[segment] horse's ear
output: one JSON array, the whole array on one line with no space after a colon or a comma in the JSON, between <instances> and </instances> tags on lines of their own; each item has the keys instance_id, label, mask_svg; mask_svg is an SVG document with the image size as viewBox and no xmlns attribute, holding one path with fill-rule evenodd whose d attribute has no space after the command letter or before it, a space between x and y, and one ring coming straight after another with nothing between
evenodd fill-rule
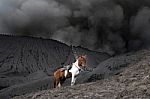
<instances>
[{"instance_id":1,"label":"horse's ear","mask_svg":"<svg viewBox=\"0 0 150 99\"><path fill-rule=\"evenodd\" d=\"M80 57L82 57L82 55L78 55L78 59Z\"/></svg>"},{"instance_id":2,"label":"horse's ear","mask_svg":"<svg viewBox=\"0 0 150 99\"><path fill-rule=\"evenodd\" d=\"M78 59L78 56L76 54L75 59Z\"/></svg>"},{"instance_id":3,"label":"horse's ear","mask_svg":"<svg viewBox=\"0 0 150 99\"><path fill-rule=\"evenodd\" d=\"M74 54L75 59L77 60L79 57L77 54Z\"/></svg>"},{"instance_id":4,"label":"horse's ear","mask_svg":"<svg viewBox=\"0 0 150 99\"><path fill-rule=\"evenodd\" d=\"M82 57L86 59L87 57L87 55L83 55Z\"/></svg>"},{"instance_id":5,"label":"horse's ear","mask_svg":"<svg viewBox=\"0 0 150 99\"><path fill-rule=\"evenodd\" d=\"M78 56L76 52L73 52L74 56L77 61L78 57ZM73 48L72 47L72 49L73 49Z\"/></svg>"}]
</instances>

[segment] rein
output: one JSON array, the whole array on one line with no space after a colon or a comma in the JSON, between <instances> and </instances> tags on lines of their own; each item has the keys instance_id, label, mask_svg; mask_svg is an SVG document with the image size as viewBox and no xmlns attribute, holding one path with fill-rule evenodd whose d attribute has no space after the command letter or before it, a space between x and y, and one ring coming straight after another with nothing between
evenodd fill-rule
<instances>
[{"instance_id":1,"label":"rein","mask_svg":"<svg viewBox=\"0 0 150 99\"><path fill-rule=\"evenodd\" d=\"M78 67L78 66L74 64L78 69L80 72L82 69Z\"/></svg>"}]
</instances>

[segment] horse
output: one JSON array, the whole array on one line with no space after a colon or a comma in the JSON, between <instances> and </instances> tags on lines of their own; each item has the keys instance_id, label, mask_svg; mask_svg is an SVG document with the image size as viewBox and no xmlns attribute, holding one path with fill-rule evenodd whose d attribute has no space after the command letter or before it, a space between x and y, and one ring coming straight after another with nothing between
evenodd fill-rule
<instances>
[{"instance_id":1,"label":"horse","mask_svg":"<svg viewBox=\"0 0 150 99\"><path fill-rule=\"evenodd\" d=\"M61 87L61 86L63 83L67 78L71 78L72 76L71 82L71 86L73 86L75 84L76 78L79 74L82 70L83 72L83 70L86 66L86 60L87 60L86 56L80 55L82 56L79 56L76 60L76 62L71 65L71 69L67 69L61 68L57 69L54 73L54 88Z\"/></svg>"}]
</instances>

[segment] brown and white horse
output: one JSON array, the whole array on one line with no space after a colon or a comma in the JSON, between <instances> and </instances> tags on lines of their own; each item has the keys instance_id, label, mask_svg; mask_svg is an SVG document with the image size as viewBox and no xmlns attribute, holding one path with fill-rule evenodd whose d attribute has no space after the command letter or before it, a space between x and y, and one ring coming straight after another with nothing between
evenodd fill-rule
<instances>
[{"instance_id":1,"label":"brown and white horse","mask_svg":"<svg viewBox=\"0 0 150 99\"><path fill-rule=\"evenodd\" d=\"M71 82L71 86L75 84L77 74L78 76L81 70L83 70L84 67L85 69L86 64L86 56L79 56L76 60L76 62L72 64L72 66L70 70L65 70L61 68L55 71L54 74L54 88L59 87L61 86L66 79L67 78L68 78L72 77Z\"/></svg>"}]
</instances>

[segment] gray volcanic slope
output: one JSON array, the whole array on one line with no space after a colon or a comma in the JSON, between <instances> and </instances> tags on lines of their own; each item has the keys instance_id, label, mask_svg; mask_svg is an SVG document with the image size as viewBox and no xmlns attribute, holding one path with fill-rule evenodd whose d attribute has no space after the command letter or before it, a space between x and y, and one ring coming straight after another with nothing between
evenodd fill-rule
<instances>
[{"instance_id":1,"label":"gray volcanic slope","mask_svg":"<svg viewBox=\"0 0 150 99\"><path fill-rule=\"evenodd\" d=\"M74 86L70 86L59 88L61 89L45 90L37 92L31 93L13 98L14 99L150 99L150 50L146 51L147 50L143 51L140 51L135 53L127 54L129 55L117 56L121 58L122 56L126 57L129 61L130 59L130 63L127 68L124 68L123 72L120 73L112 77L94 82L83 84L79 84ZM111 58L109 61L109 63L111 59L112 60ZM134 60L132 59L133 57L134 59Z\"/></svg>"},{"instance_id":2,"label":"gray volcanic slope","mask_svg":"<svg viewBox=\"0 0 150 99\"><path fill-rule=\"evenodd\" d=\"M48 89L52 88L53 86L53 73L56 69L68 64L69 64L75 61L72 49L73 48L64 44L54 40L42 39L38 38L14 36L10 36L0 35L0 99L6 99L14 96L23 94L39 90ZM110 57L108 54L104 53L100 53L81 48L82 47L73 47L74 51L79 55L80 54L87 54L88 58L88 64L87 62L88 67L92 68L96 68L101 62L109 58Z\"/></svg>"},{"instance_id":3,"label":"gray volcanic slope","mask_svg":"<svg viewBox=\"0 0 150 99\"><path fill-rule=\"evenodd\" d=\"M67 45L51 40L45 40L32 38L26 37L14 37L4 36L0 36L0 74L8 75L11 74L11 75L14 74L14 75L19 73L22 74L29 74L35 72L39 70L45 70L48 68L55 66L60 66L62 62L63 64L70 53L70 49Z\"/></svg>"}]
</instances>

